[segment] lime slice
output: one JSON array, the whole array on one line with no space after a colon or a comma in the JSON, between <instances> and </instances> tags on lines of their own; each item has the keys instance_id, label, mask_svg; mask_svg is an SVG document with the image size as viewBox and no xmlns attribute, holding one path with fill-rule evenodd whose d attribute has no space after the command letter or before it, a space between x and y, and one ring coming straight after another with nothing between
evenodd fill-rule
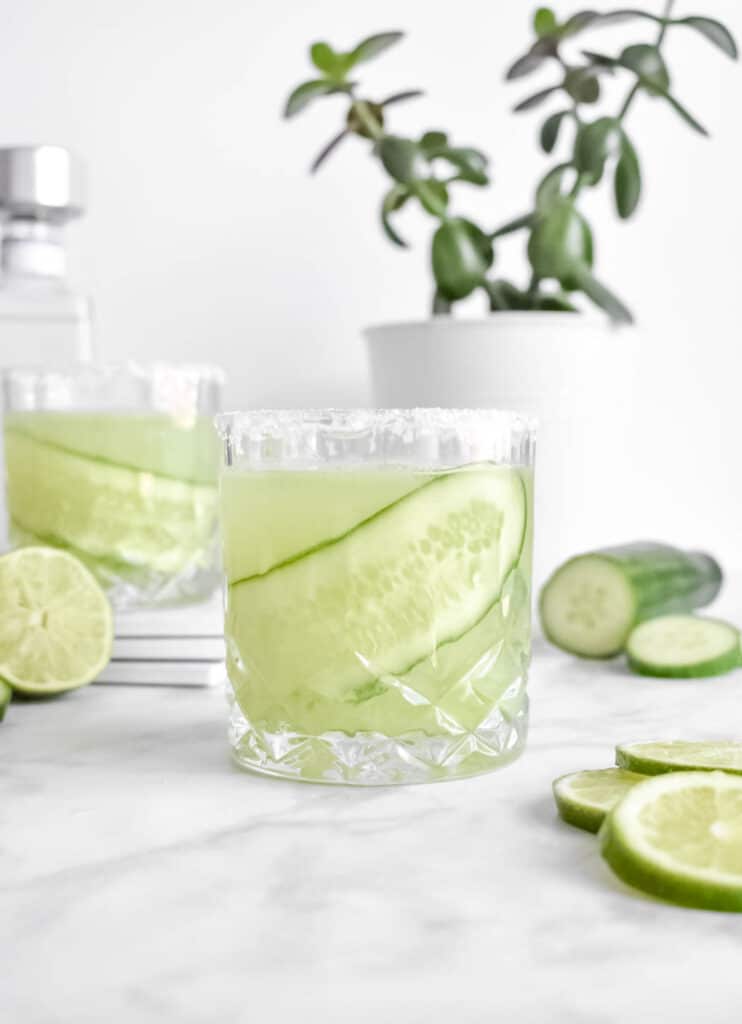
<instances>
[{"instance_id":1,"label":"lime slice","mask_svg":"<svg viewBox=\"0 0 742 1024\"><path fill-rule=\"evenodd\" d=\"M656 775L673 771L704 770L721 770L742 775L742 742L701 742L671 741L669 742L643 742L616 746L616 764L623 768L646 775Z\"/></svg>"},{"instance_id":2,"label":"lime slice","mask_svg":"<svg viewBox=\"0 0 742 1024\"><path fill-rule=\"evenodd\" d=\"M678 772L646 780L632 789L609 814L601 831L601 844L603 856L618 876L626 882L651 894L687 906L708 909L742 912L742 778L722 772Z\"/></svg>"},{"instance_id":3,"label":"lime slice","mask_svg":"<svg viewBox=\"0 0 742 1024\"><path fill-rule=\"evenodd\" d=\"M49 695L82 686L92 681L104 668L110 658L113 628L112 612L106 596L90 572L73 556L51 548L31 547L15 551L0 558L0 676L19 692L34 695Z\"/></svg>"},{"instance_id":4,"label":"lime slice","mask_svg":"<svg viewBox=\"0 0 742 1024\"><path fill-rule=\"evenodd\" d=\"M591 832L598 832L607 814L624 795L636 784L645 780L645 776L619 768L610 768L595 770L587 770L566 775L559 778L553 783L553 792L559 814L565 822Z\"/></svg>"},{"instance_id":5,"label":"lime slice","mask_svg":"<svg viewBox=\"0 0 742 1024\"><path fill-rule=\"evenodd\" d=\"M0 681L0 721L3 720L7 707L12 697L12 689L8 684L1 680Z\"/></svg>"}]
</instances>

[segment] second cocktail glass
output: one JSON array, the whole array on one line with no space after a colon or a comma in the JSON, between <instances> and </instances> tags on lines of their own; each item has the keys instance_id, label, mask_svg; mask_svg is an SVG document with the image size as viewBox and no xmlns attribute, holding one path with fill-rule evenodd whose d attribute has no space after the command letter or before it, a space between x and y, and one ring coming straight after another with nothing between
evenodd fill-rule
<instances>
[{"instance_id":1,"label":"second cocktail glass","mask_svg":"<svg viewBox=\"0 0 742 1024\"><path fill-rule=\"evenodd\" d=\"M448 779L489 770L515 757L524 743L527 723L526 675L530 652L533 427L523 418L504 412L454 410L239 412L217 417L225 454L220 490L224 564L227 584L225 622L234 754L239 764L265 773L321 782L380 784Z\"/></svg>"},{"instance_id":2,"label":"second cocktail glass","mask_svg":"<svg viewBox=\"0 0 742 1024\"><path fill-rule=\"evenodd\" d=\"M222 373L216 368L165 364L146 366L127 364L103 367L79 366L56 370L10 370L5 375L4 431L7 507L11 544L46 544L72 551L94 572L118 608L178 603L206 598L218 585L217 493L218 447L211 420L220 407Z\"/></svg>"}]
</instances>

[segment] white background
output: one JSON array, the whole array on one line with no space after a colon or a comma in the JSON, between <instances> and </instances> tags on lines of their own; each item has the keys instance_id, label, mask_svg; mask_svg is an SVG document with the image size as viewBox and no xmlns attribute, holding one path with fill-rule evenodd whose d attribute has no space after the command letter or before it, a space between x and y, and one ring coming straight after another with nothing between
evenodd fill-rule
<instances>
[{"instance_id":1,"label":"white background","mask_svg":"<svg viewBox=\"0 0 742 1024\"><path fill-rule=\"evenodd\" d=\"M434 4L426 0L378 0L371 6L347 0L260 0L64 0L2 0L0 83L3 143L55 141L78 150L90 163L90 214L70 231L74 268L95 297L106 355L219 361L229 370L228 405L354 404L369 401L359 327L369 322L422 317L429 301L425 223L413 221L405 225L418 244L413 252L395 252L380 235L376 213L385 179L357 139L350 140L315 180L305 174L312 156L338 127L343 101L328 100L290 124L278 116L288 88L310 75L306 44L323 36L342 49L370 32L399 27L410 33L405 43L361 71L372 95L424 86L427 98L394 110L390 124L401 131L446 127L458 142L483 146L493 157L495 186L468 207L492 225L526 209L536 181L549 164L534 142L543 112L513 116L512 104L550 78L549 72L515 85L503 85L503 69L528 45L530 4L487 0ZM633 506L646 504L646 533L716 550L728 564L742 564L742 489L739 448L742 431L742 340L739 329L742 150L742 70L688 29L677 28L666 45L678 96L710 127L710 142L694 134L660 101L640 100L629 121L644 167L645 203L631 225L617 224L607 194L593 197L587 209L597 232L599 274L626 298L637 314L643 331L648 398L642 408L644 443L637 452L636 475L617 491ZM652 28L634 22L629 28L594 31L583 43L604 50L652 37ZM675 10L720 17L742 37L742 6L732 0L711 0ZM502 249L500 271L522 277L522 256L517 243ZM565 15L580 6L560 3L556 10Z\"/></svg>"}]
</instances>

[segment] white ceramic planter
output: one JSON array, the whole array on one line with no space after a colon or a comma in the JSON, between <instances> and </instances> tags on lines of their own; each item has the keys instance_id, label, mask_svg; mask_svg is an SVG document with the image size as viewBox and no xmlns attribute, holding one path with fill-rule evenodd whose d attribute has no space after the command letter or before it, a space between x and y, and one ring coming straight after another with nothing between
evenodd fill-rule
<instances>
[{"instance_id":1,"label":"white ceramic planter","mask_svg":"<svg viewBox=\"0 0 742 1024\"><path fill-rule=\"evenodd\" d=\"M535 578L539 584L562 559L587 548L635 538L626 535L625 488L635 450L633 406L638 365L638 345L635 331L615 328L598 316L558 313L512 312L472 321L441 317L429 321L382 325L365 330L375 405L383 407L437 406L460 407L496 407L530 413L539 419L536 473L536 531Z\"/></svg>"}]
</instances>

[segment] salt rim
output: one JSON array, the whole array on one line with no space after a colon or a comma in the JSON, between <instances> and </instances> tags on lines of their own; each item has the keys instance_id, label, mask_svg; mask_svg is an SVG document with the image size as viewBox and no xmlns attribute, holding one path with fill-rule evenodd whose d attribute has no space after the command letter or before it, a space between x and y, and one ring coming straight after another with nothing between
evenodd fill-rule
<instances>
[{"instance_id":1,"label":"salt rim","mask_svg":"<svg viewBox=\"0 0 742 1024\"><path fill-rule=\"evenodd\" d=\"M436 407L394 408L387 409L359 408L346 409L330 407L326 408L280 409L259 409L248 411L228 411L216 415L213 422L222 440L234 435L252 437L283 433L293 428L314 427L330 430L353 431L376 429L405 432L411 429L448 430L494 427L500 430L521 431L532 439L538 426L537 418L510 410Z\"/></svg>"},{"instance_id":2,"label":"salt rim","mask_svg":"<svg viewBox=\"0 0 742 1024\"><path fill-rule=\"evenodd\" d=\"M215 416L215 427L223 442L225 466L252 469L292 468L298 469L362 467L367 464L435 469L452 469L480 462L492 462L513 466L532 466L535 446L535 422L527 417L506 411L490 409L417 408L413 409L320 409L264 410L225 413Z\"/></svg>"}]
</instances>

